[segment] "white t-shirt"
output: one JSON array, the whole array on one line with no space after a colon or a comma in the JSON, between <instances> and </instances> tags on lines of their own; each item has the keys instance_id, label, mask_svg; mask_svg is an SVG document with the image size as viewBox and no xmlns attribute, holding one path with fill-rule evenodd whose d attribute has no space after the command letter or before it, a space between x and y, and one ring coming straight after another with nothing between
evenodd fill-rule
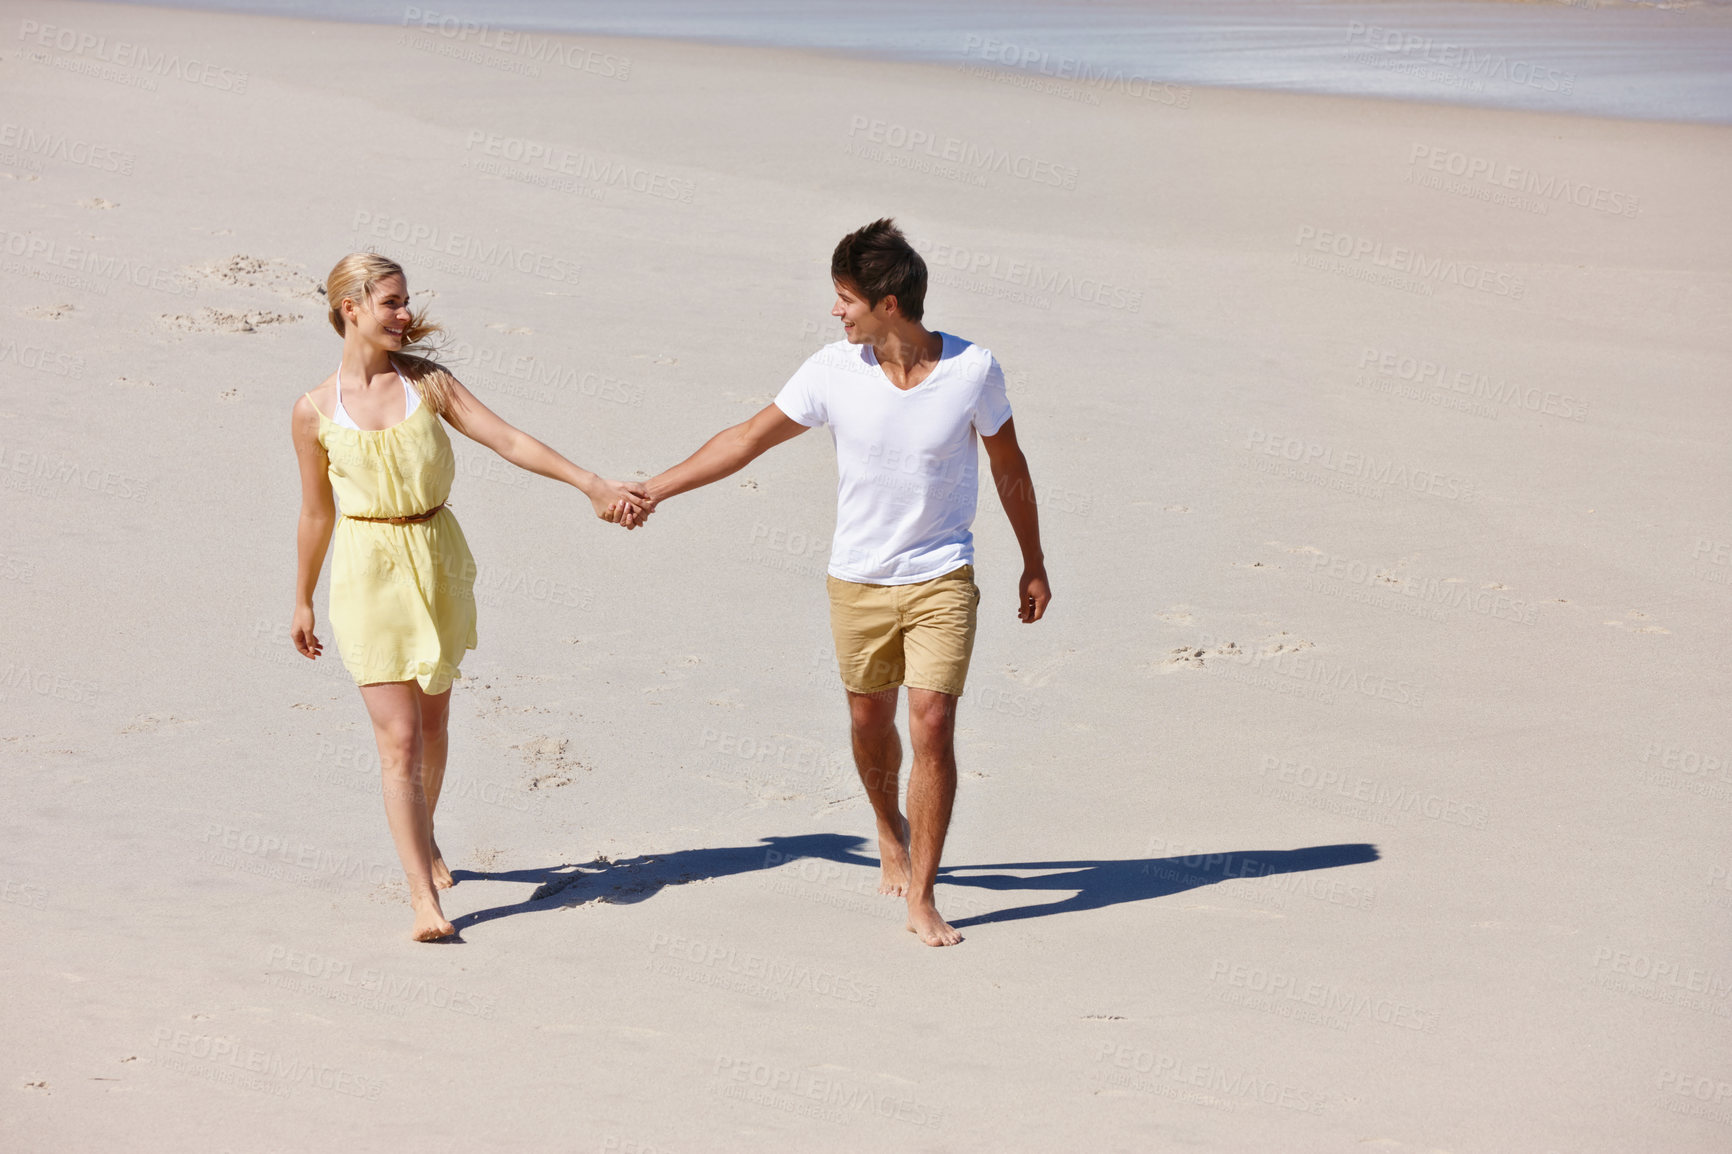
<instances>
[{"instance_id":1,"label":"white t-shirt","mask_svg":"<svg viewBox=\"0 0 1732 1154\"><path fill-rule=\"evenodd\" d=\"M805 426L829 425L835 443L839 476L837 522L828 572L839 579L869 584L906 585L939 577L973 561L971 525L976 512L978 460L975 434L994 435L1012 415L1000 366L988 350L942 332L943 348L938 366L913 389L899 390L882 371L871 347L838 340L808 358L774 400L789 418Z\"/></svg>"}]
</instances>

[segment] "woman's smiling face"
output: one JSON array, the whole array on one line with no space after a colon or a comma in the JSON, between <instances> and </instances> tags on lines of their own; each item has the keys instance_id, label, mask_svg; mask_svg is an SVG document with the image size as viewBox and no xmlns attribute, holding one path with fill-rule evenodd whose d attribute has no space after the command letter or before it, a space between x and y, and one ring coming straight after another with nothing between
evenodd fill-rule
<instances>
[{"instance_id":1,"label":"woman's smiling face","mask_svg":"<svg viewBox=\"0 0 1732 1154\"><path fill-rule=\"evenodd\" d=\"M405 342L405 333L412 319L407 288L404 277L391 275L375 283L368 302L358 302L351 298L345 298L344 305L345 318L360 339L388 350L401 349Z\"/></svg>"}]
</instances>

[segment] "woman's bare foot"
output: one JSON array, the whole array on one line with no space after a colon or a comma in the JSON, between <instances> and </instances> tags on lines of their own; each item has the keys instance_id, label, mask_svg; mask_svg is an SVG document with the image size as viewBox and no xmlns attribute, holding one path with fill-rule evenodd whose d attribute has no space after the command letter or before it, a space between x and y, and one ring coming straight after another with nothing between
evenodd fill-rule
<instances>
[{"instance_id":1,"label":"woman's bare foot","mask_svg":"<svg viewBox=\"0 0 1732 1154\"><path fill-rule=\"evenodd\" d=\"M953 945L963 941L963 936L945 921L931 901L919 904L911 901L909 905L907 929L918 936L926 945L938 947Z\"/></svg>"},{"instance_id":2,"label":"woman's bare foot","mask_svg":"<svg viewBox=\"0 0 1732 1154\"><path fill-rule=\"evenodd\" d=\"M425 942L438 940L455 935L455 926L444 917L436 895L430 893L425 899L417 900L411 899L415 914L415 924L411 935L413 940Z\"/></svg>"},{"instance_id":3,"label":"woman's bare foot","mask_svg":"<svg viewBox=\"0 0 1732 1154\"><path fill-rule=\"evenodd\" d=\"M456 882L445 863L435 840L432 846L431 876L436 889L450 889Z\"/></svg>"},{"instance_id":4,"label":"woman's bare foot","mask_svg":"<svg viewBox=\"0 0 1732 1154\"><path fill-rule=\"evenodd\" d=\"M908 824L906 818L901 818L901 837L886 837L886 829L881 825L879 831L879 843L881 866L880 894L901 897L905 895L911 880L910 852L908 846Z\"/></svg>"}]
</instances>

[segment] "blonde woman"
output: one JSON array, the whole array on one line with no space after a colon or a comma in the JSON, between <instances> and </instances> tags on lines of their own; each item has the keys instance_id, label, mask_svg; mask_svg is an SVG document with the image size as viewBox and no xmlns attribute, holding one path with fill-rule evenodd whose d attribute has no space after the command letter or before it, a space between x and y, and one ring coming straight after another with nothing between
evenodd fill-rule
<instances>
[{"instance_id":1,"label":"blonde woman","mask_svg":"<svg viewBox=\"0 0 1732 1154\"><path fill-rule=\"evenodd\" d=\"M445 423L523 469L573 485L588 497L598 517L633 529L651 510L640 485L601 479L500 418L436 362L413 353L420 341L441 330L410 309L406 277L400 265L375 253L346 255L332 270L325 285L331 323L343 340L339 370L294 403L291 423L302 488L292 638L297 649L311 660L321 655L312 599L327 548L335 535L328 614L339 654L358 685L376 734L387 820L410 890L416 941L438 940L456 932L442 912L437 891L454 883L433 838L433 816L446 767L449 693L464 652L476 645L473 559L455 516L445 504L456 470Z\"/></svg>"}]
</instances>

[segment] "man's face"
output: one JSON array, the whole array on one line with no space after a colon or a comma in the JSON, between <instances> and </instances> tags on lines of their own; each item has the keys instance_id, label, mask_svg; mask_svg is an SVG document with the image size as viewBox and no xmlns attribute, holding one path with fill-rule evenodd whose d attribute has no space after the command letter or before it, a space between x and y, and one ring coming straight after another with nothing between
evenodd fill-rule
<instances>
[{"instance_id":1,"label":"man's face","mask_svg":"<svg viewBox=\"0 0 1732 1154\"><path fill-rule=\"evenodd\" d=\"M846 339L852 344L872 343L885 332L888 321L894 310L894 296L887 296L879 301L876 308L868 306L856 287L842 282L833 282L837 298L830 313L842 322Z\"/></svg>"}]
</instances>

